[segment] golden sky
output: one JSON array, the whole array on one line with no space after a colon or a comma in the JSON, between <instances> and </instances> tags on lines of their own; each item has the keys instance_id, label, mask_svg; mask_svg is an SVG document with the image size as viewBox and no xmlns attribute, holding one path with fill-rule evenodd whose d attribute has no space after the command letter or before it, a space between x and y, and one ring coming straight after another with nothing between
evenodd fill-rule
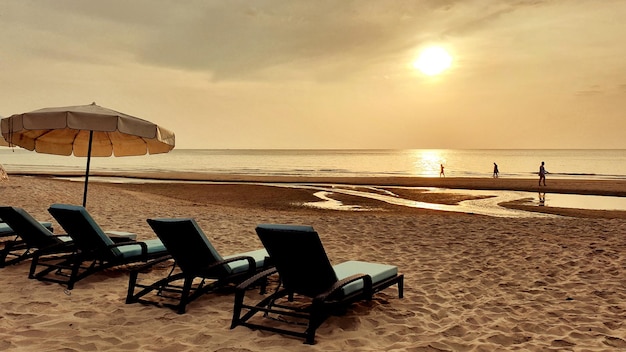
<instances>
[{"instance_id":1,"label":"golden sky","mask_svg":"<svg viewBox=\"0 0 626 352\"><path fill-rule=\"evenodd\" d=\"M225 1L101 0L0 0L0 114L4 117L45 107L80 105L93 103L155 122L176 132L177 148L514 148L626 148L626 0L414 0L404 1L384 0L231 0ZM451 66L439 75L427 76L413 66L421 50L434 44L446 50L452 57Z\"/></svg>"}]
</instances>

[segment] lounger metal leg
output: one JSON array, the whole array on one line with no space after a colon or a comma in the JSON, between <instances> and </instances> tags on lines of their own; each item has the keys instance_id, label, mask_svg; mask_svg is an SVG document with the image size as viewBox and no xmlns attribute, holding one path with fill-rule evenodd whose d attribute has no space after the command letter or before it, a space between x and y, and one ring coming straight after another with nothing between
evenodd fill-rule
<instances>
[{"instance_id":1,"label":"lounger metal leg","mask_svg":"<svg viewBox=\"0 0 626 352\"><path fill-rule=\"evenodd\" d=\"M316 307L314 305L311 310L309 318L309 322L308 327L305 332L306 336L305 337L305 344L309 344L311 345L315 344L315 334L317 329L323 322L325 320L323 310L325 309L321 305Z\"/></svg>"},{"instance_id":2,"label":"lounger metal leg","mask_svg":"<svg viewBox=\"0 0 626 352\"><path fill-rule=\"evenodd\" d=\"M138 276L138 271L131 271L130 273L128 290L127 291L126 304L129 304L134 302L134 292Z\"/></svg>"},{"instance_id":3,"label":"lounger metal leg","mask_svg":"<svg viewBox=\"0 0 626 352\"><path fill-rule=\"evenodd\" d=\"M233 312L233 317L231 323L231 327L229 328L233 329L238 325L239 325L242 308L243 303L245 296L245 289L237 289L235 293L235 302Z\"/></svg>"},{"instance_id":4,"label":"lounger metal leg","mask_svg":"<svg viewBox=\"0 0 626 352\"><path fill-rule=\"evenodd\" d=\"M29 279L33 279L35 278L34 275L39 257L40 256L36 254L33 258L31 262L30 268L28 276Z\"/></svg>"},{"instance_id":5,"label":"lounger metal leg","mask_svg":"<svg viewBox=\"0 0 626 352\"><path fill-rule=\"evenodd\" d=\"M184 280L183 289L181 293L180 303L179 304L177 312L179 314L184 314L185 312L186 306L188 302L192 284L193 282L193 277L186 277Z\"/></svg>"}]
</instances>

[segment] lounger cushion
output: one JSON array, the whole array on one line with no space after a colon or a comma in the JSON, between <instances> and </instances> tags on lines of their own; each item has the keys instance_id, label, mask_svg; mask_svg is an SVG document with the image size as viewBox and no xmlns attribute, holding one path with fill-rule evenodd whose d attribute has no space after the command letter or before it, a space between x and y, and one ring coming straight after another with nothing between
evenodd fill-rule
<instances>
[{"instance_id":1,"label":"lounger cushion","mask_svg":"<svg viewBox=\"0 0 626 352\"><path fill-rule=\"evenodd\" d=\"M55 235L52 231L52 224L49 222L42 222L35 219L27 212L23 209L18 207L4 206L0 206L0 216L4 217L2 225L6 226L6 231L10 228L15 232L10 236L18 236L13 240L15 244L21 243L30 249L39 249L61 243L71 241L70 236L65 236L61 238ZM3 234L0 236L7 236L10 234Z\"/></svg>"},{"instance_id":2,"label":"lounger cushion","mask_svg":"<svg viewBox=\"0 0 626 352\"><path fill-rule=\"evenodd\" d=\"M0 237L3 236L11 235L15 232L10 228L9 225L3 222L0 222ZM49 222L40 222L40 224L47 228L49 231L52 227L52 224Z\"/></svg>"},{"instance_id":3,"label":"lounger cushion","mask_svg":"<svg viewBox=\"0 0 626 352\"><path fill-rule=\"evenodd\" d=\"M114 243L106 234L91 216L85 208L81 206L72 205L68 204L53 204L50 208L54 209L58 209L74 211L81 213L85 220L89 225L94 234L100 237L103 244L107 246L113 245ZM117 248L113 248L112 252L115 256L119 256L128 257L128 255L123 254L121 250ZM137 249L141 252L140 248Z\"/></svg>"},{"instance_id":4,"label":"lounger cushion","mask_svg":"<svg viewBox=\"0 0 626 352\"><path fill-rule=\"evenodd\" d=\"M3 236L13 234L14 231L5 223L0 223L0 236Z\"/></svg>"},{"instance_id":5,"label":"lounger cushion","mask_svg":"<svg viewBox=\"0 0 626 352\"><path fill-rule=\"evenodd\" d=\"M386 279L394 277L398 274L398 270L397 266L375 263L359 261L349 261L336 265L334 265L333 268L339 280L343 279L356 274L366 274L371 276L374 285ZM347 295L362 289L363 287L363 280L358 280L346 286L342 289L344 294Z\"/></svg>"},{"instance_id":6,"label":"lounger cushion","mask_svg":"<svg viewBox=\"0 0 626 352\"><path fill-rule=\"evenodd\" d=\"M219 261L223 260L222 256L221 256L208 239L208 238L194 219L188 219L191 221L198 233L202 234L201 238L206 245L209 251L214 258ZM173 219L174 222L177 219Z\"/></svg>"},{"instance_id":7,"label":"lounger cushion","mask_svg":"<svg viewBox=\"0 0 626 352\"><path fill-rule=\"evenodd\" d=\"M256 264L256 268L262 268L264 264L265 259L269 256L265 249L261 249L257 250L233 255L225 256L224 258L225 260L233 257L244 256L249 256L254 258ZM248 270L248 260L240 260L227 264L231 271L234 273L244 272L244 271Z\"/></svg>"},{"instance_id":8,"label":"lounger cushion","mask_svg":"<svg viewBox=\"0 0 626 352\"><path fill-rule=\"evenodd\" d=\"M314 233L315 231L312 226L304 225L277 224L259 224L256 228L267 230L279 232L281 231L286 232L293 232L291 231L299 232L303 232Z\"/></svg>"},{"instance_id":9,"label":"lounger cushion","mask_svg":"<svg viewBox=\"0 0 626 352\"><path fill-rule=\"evenodd\" d=\"M119 250L120 254L123 258L130 258L142 255L141 246L138 244L132 244L124 245L116 248ZM162 252L166 251L166 249L162 242L158 239L152 239L150 240L143 241L147 246L147 253L152 254L150 253Z\"/></svg>"},{"instance_id":10,"label":"lounger cushion","mask_svg":"<svg viewBox=\"0 0 626 352\"><path fill-rule=\"evenodd\" d=\"M191 218L160 218L158 219L153 219L153 220L164 223L172 223L176 224L181 223L188 223L192 225L197 234L201 234L198 236L192 232L186 233L182 232L177 236L182 243L184 243L185 239L189 237L193 237L193 239L202 241L195 244L200 247L204 244L204 245L214 260L219 261L223 260L222 256L219 254L195 220Z\"/></svg>"},{"instance_id":11,"label":"lounger cushion","mask_svg":"<svg viewBox=\"0 0 626 352\"><path fill-rule=\"evenodd\" d=\"M84 207L80 206L65 204L54 204L49 208L56 209L61 209L79 212L90 227L94 234L99 237L104 245L109 246L115 245L113 241L96 222ZM111 251L116 257L129 258L140 256L142 255L142 251L141 247L138 243L137 245L126 245L113 247ZM147 246L147 253L150 254L160 252L166 252L166 248L159 239L153 239L151 240L143 241Z\"/></svg>"}]
</instances>

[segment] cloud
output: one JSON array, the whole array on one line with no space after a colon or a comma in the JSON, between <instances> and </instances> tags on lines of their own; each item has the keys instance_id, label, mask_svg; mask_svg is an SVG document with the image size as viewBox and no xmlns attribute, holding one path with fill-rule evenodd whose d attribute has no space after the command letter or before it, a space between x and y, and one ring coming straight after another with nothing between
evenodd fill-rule
<instances>
[{"instance_id":1,"label":"cloud","mask_svg":"<svg viewBox=\"0 0 626 352\"><path fill-rule=\"evenodd\" d=\"M415 44L415 38L405 36L407 32L418 33L420 22L407 17L407 13L394 7L392 2L383 13L376 13L378 6L362 6L370 1L321 1L309 2L273 1L249 2L230 1L217 3L196 9L197 13L185 21L177 21L175 26L164 27L159 35L148 38L139 53L141 59L163 65L175 66L212 71L217 79L244 77L286 67L292 70L314 74L327 68L339 67L347 72L359 70L378 58L389 55Z\"/></svg>"},{"instance_id":2,"label":"cloud","mask_svg":"<svg viewBox=\"0 0 626 352\"><path fill-rule=\"evenodd\" d=\"M86 55L98 60L115 60L115 55L129 55L146 64L212 72L216 79L252 78L269 70L285 68L294 72L323 75L325 70L343 72L358 72L389 57L394 56L418 45L433 22L432 11L448 11L457 1L380 1L367 0L345 1L289 1L285 0L245 1L241 0L219 1L153 1L139 0L130 2L117 0L104 2L90 1L63 0L33 4L12 3L9 19L15 18L14 26L25 19L29 23L26 27L32 40L31 53L54 57L67 56L68 60L84 60ZM78 53L81 47L87 54Z\"/></svg>"},{"instance_id":3,"label":"cloud","mask_svg":"<svg viewBox=\"0 0 626 352\"><path fill-rule=\"evenodd\" d=\"M429 0L425 1L397 0L382 1L374 0L328 0L306 1L281 0L177 1L170 0L98 1L61 0L34 4L19 2L10 3L8 21L19 26L19 21L27 21L32 43L23 43L34 56L63 57L68 60L114 63L122 57L131 57L141 63L180 69L210 72L215 80L234 80L277 79L277 72L285 78L326 79L350 77L391 59L404 58L409 61L411 53L424 42L455 36L475 30L520 7L536 6L541 1L520 1L500 3L484 0L465 1L455 0Z\"/></svg>"},{"instance_id":4,"label":"cloud","mask_svg":"<svg viewBox=\"0 0 626 352\"><path fill-rule=\"evenodd\" d=\"M154 18L163 19L150 25L150 31L138 42L136 54L139 60L152 64L189 69L210 71L216 80L268 78L277 70L287 70L305 78L339 77L343 78L361 72L386 60L408 54L425 42L450 36L450 28L459 28L459 23L485 24L519 7L537 5L535 1L521 1L496 6L490 1L452 1L388 1L366 0L344 1L305 1L275 0L257 1L229 0L231 1L193 2L181 7L179 2L161 2L161 8ZM168 17L161 17L166 12Z\"/></svg>"}]
</instances>

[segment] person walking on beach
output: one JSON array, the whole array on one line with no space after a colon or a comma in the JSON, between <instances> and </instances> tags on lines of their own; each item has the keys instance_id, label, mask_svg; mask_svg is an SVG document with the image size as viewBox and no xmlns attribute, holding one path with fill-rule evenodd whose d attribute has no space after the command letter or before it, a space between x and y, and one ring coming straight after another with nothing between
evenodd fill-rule
<instances>
[{"instance_id":1,"label":"person walking on beach","mask_svg":"<svg viewBox=\"0 0 626 352\"><path fill-rule=\"evenodd\" d=\"M546 183L545 176L547 172L545 169L545 164L542 160L539 170L539 186L541 186L542 181L543 183L543 185L546 186Z\"/></svg>"},{"instance_id":2,"label":"person walking on beach","mask_svg":"<svg viewBox=\"0 0 626 352\"><path fill-rule=\"evenodd\" d=\"M493 178L497 178L499 177L499 173L498 166L494 161L493 177Z\"/></svg>"},{"instance_id":3,"label":"person walking on beach","mask_svg":"<svg viewBox=\"0 0 626 352\"><path fill-rule=\"evenodd\" d=\"M445 177L444 167L443 164L440 164L440 175L438 176L442 177Z\"/></svg>"}]
</instances>

